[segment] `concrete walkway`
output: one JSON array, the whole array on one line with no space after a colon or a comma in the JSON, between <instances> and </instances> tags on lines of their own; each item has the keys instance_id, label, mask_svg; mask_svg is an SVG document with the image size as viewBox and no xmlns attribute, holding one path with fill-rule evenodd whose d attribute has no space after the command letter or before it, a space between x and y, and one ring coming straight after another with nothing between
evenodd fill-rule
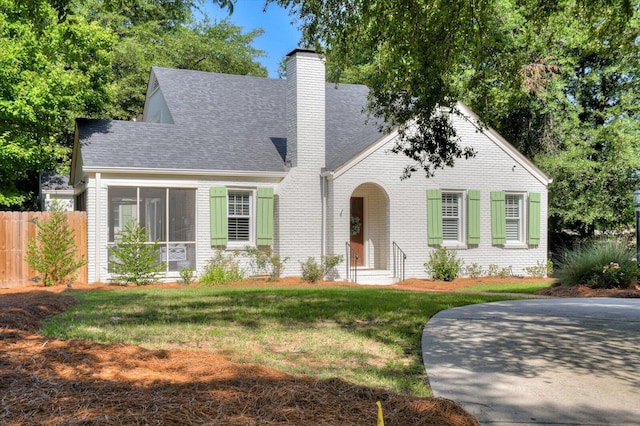
<instances>
[{"instance_id":1,"label":"concrete walkway","mask_svg":"<svg viewBox=\"0 0 640 426\"><path fill-rule=\"evenodd\" d=\"M423 358L433 395L454 399L486 425L640 425L640 299L582 298L508 301L466 306L440 312L426 324L422 339Z\"/></svg>"}]
</instances>

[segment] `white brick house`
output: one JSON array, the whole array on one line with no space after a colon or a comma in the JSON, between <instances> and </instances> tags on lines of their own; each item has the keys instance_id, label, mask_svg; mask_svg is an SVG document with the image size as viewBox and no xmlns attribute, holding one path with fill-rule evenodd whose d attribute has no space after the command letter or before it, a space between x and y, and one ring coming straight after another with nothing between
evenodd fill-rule
<instances>
[{"instance_id":1,"label":"white brick house","mask_svg":"<svg viewBox=\"0 0 640 426\"><path fill-rule=\"evenodd\" d=\"M524 268L547 261L547 187L551 180L495 132L478 125L478 118L464 105L458 105L463 116L452 116L463 145L473 146L478 153L474 159L457 161L455 167L437 172L434 178L399 179L407 158L389 152L398 134L381 134L373 123L366 124L363 112L368 90L362 86L325 84L323 59L312 50L296 49L287 57L287 80L152 68L142 122L77 119L71 178L79 206L85 206L88 216L88 270L90 282L108 281L108 246L125 223L133 217L149 229L152 239L160 241L163 257L167 262L167 279L176 279L179 269L186 266L201 271L217 249L228 250L269 246L288 259L283 275L300 275L300 261L326 254L349 255L350 264L358 264L359 282L368 282L367 271L377 270L383 275L399 277L399 248L406 254L405 276L426 277L423 264L432 250L442 246L453 249L466 263L510 268L514 274L525 275ZM353 273L343 264L339 268L340 280Z\"/></svg>"}]
</instances>

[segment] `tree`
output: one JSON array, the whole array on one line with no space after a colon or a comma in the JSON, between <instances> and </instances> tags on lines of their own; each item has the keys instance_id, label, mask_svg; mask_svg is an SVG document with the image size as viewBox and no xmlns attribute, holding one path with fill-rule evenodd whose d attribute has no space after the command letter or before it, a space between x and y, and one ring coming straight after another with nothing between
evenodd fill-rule
<instances>
[{"instance_id":1,"label":"tree","mask_svg":"<svg viewBox=\"0 0 640 426\"><path fill-rule=\"evenodd\" d=\"M192 11L206 0L90 0L86 2L67 0L0 0L0 209L22 210L37 209L36 198L39 174L44 170L56 169L64 173L69 164L75 117L132 119L142 112L147 82L151 65L243 74L266 75L266 70L255 60L263 53L250 46L260 31L242 33L242 29L227 23L192 22ZM210 0L232 10L232 0Z\"/></svg>"},{"instance_id":2,"label":"tree","mask_svg":"<svg viewBox=\"0 0 640 426\"><path fill-rule=\"evenodd\" d=\"M75 244L74 231L68 224L66 213L54 204L49 220L37 221L36 225L38 230L37 237L28 242L28 249L26 259L31 268L40 273L45 286L49 286L65 284L75 279L75 272L85 264L85 260L76 256L77 248Z\"/></svg>"},{"instance_id":3,"label":"tree","mask_svg":"<svg viewBox=\"0 0 640 426\"><path fill-rule=\"evenodd\" d=\"M502 87L517 89L522 87L527 69L532 63L526 52L508 49L519 39L535 35L539 27L553 23L556 16L571 16L575 19L596 22L595 16L609 29L626 22L635 10L628 0L614 0L606 2L595 2L544 0L499 0L487 2L453 2L441 0L413 0L398 2L382 0L274 0L300 18L306 42L326 51L336 81L343 71L359 67L363 81L370 89L369 112L384 123L384 129L399 128L401 138L395 151L406 154L413 162L406 167L404 177L421 168L428 177L435 169L454 165L455 159L474 155L468 147L461 147L449 117L438 113L441 108L455 110L456 101L463 95L459 81L467 72L482 74L484 80L492 81L497 91Z\"/></svg>"},{"instance_id":4,"label":"tree","mask_svg":"<svg viewBox=\"0 0 640 426\"><path fill-rule=\"evenodd\" d=\"M535 59L524 71L524 86L509 89L483 78L483 74L470 70L462 83L464 99L490 125L496 128L555 180L550 187L550 224L555 232L565 229L575 230L584 235L591 235L597 230L604 231L625 228L633 221L631 195L640 182L637 171L640 166L640 123L638 116L640 97L638 82L639 45L637 35L640 29L637 4L634 14L622 24L614 27L596 19L576 19L568 14L556 16L547 26L502 48Z\"/></svg>"},{"instance_id":5,"label":"tree","mask_svg":"<svg viewBox=\"0 0 640 426\"><path fill-rule=\"evenodd\" d=\"M80 114L92 115L101 110L110 97L110 50L115 40L110 32L79 17L58 24L55 12L46 2L28 14L23 13L28 4L32 6L36 3L0 0L0 208L34 208L34 203L30 196L33 190L33 181L37 182L39 171L53 168L70 153L70 134L74 118Z\"/></svg>"},{"instance_id":6,"label":"tree","mask_svg":"<svg viewBox=\"0 0 640 426\"><path fill-rule=\"evenodd\" d=\"M146 244L149 240L149 231L143 227L134 219L125 224L124 229L116 237L116 245L108 248L110 257L109 268L115 282L120 283L131 283L135 285L145 285L155 282L166 268L166 264L159 260L159 244L157 240L151 244Z\"/></svg>"},{"instance_id":7,"label":"tree","mask_svg":"<svg viewBox=\"0 0 640 426\"><path fill-rule=\"evenodd\" d=\"M631 191L638 183L639 154L638 143L638 44L640 3L636 0L614 0L603 2L540 0L497 0L489 2L453 2L433 0L386 1L302 0L273 0L290 8L302 23L306 42L326 52L328 76L331 80L364 83L371 89L369 112L386 123L385 130L398 126L403 137L394 150L412 160L403 173L405 177L421 168L428 177L438 168L453 165L456 159L470 155L470 151L461 146L448 117L436 113L440 109L455 109L456 101L461 100L470 105L488 125L496 128L554 179L550 188L552 223L559 228L575 229L588 234L597 229L610 229L627 225L629 221Z\"/></svg>"}]
</instances>

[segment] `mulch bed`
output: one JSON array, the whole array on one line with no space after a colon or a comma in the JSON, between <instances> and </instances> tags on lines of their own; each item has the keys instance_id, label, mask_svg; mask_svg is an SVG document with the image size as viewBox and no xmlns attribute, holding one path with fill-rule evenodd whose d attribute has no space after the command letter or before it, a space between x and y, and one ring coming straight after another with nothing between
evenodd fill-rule
<instances>
[{"instance_id":1,"label":"mulch bed","mask_svg":"<svg viewBox=\"0 0 640 426\"><path fill-rule=\"evenodd\" d=\"M258 365L235 364L218 355L196 350L150 350L135 346L98 344L90 342L50 339L35 333L42 321L49 316L63 311L76 303L73 298L62 293L62 288L44 289L25 289L0 290L0 425L81 425L93 424L122 426L131 424L192 425L242 425L275 424L310 425L374 425L377 419L376 401L381 401L386 425L478 425L478 421L453 401L439 398L415 398L350 384L339 379L324 380L292 375ZM106 289L114 286L93 286Z\"/></svg>"}]
</instances>

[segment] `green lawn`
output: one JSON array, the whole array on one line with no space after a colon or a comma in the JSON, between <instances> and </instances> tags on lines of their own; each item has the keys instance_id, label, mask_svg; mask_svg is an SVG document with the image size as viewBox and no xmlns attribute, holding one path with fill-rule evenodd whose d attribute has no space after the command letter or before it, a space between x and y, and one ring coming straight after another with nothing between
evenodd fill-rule
<instances>
[{"instance_id":1,"label":"green lawn","mask_svg":"<svg viewBox=\"0 0 640 426\"><path fill-rule=\"evenodd\" d=\"M474 286L464 288L459 290L461 292L482 292L505 293L513 293L532 294L541 289L551 286L553 284L547 281L545 282L517 282L511 283L489 284L484 284L480 283Z\"/></svg>"},{"instance_id":2,"label":"green lawn","mask_svg":"<svg viewBox=\"0 0 640 426\"><path fill-rule=\"evenodd\" d=\"M142 288L108 291L75 291L70 293L80 301L78 305L46 323L44 334L54 337L91 340L96 342L133 344L155 349L198 348L224 355L232 361L261 364L292 373L309 375L321 378L339 377L357 384L418 396L430 396L421 359L421 335L424 324L438 311L457 306L508 299L508 297L402 291L382 289L339 287L262 288L209 288L198 287L179 289L148 289Z\"/></svg>"}]
</instances>

